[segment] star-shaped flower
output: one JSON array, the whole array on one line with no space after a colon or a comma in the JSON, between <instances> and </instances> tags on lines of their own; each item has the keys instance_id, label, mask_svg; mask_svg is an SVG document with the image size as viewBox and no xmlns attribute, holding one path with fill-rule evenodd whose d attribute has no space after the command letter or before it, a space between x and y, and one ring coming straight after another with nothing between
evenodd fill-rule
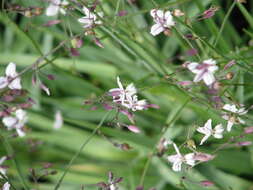
<instances>
[{"instance_id":1,"label":"star-shaped flower","mask_svg":"<svg viewBox=\"0 0 253 190\"><path fill-rule=\"evenodd\" d=\"M181 171L182 163L184 163L188 165L193 166L195 165L195 160L194 158L195 154L193 153L189 153L185 155L183 155L180 153L178 148L176 144L174 142L173 145L177 153L178 154L172 155L167 157L168 161L172 163L173 165L172 167L173 171Z\"/></svg>"},{"instance_id":2,"label":"star-shaped flower","mask_svg":"<svg viewBox=\"0 0 253 190\"><path fill-rule=\"evenodd\" d=\"M102 21L97 19L97 15L89 9L87 7L83 7L83 11L85 15L84 17L78 19L78 20L83 26L83 28L91 28L95 26L93 25L97 25L102 24ZM101 12L96 13L101 17L103 17L103 13Z\"/></svg>"},{"instance_id":3,"label":"star-shaped flower","mask_svg":"<svg viewBox=\"0 0 253 190\"><path fill-rule=\"evenodd\" d=\"M120 104L125 107L134 111L146 109L146 104L147 106L146 100L138 100L138 96L136 95L137 91L133 83L129 84L124 90L124 88L121 82L119 77L117 77L117 81L119 88L116 88L109 90L109 96L110 94L113 98L113 101L116 103Z\"/></svg>"},{"instance_id":4,"label":"star-shaped flower","mask_svg":"<svg viewBox=\"0 0 253 190\"><path fill-rule=\"evenodd\" d=\"M218 70L218 66L216 66L216 61L212 59L207 59L209 60L205 60L201 63L193 62L188 64L187 67L188 69L196 75L193 81L195 82L199 82L199 81L203 80L206 85L208 86L214 83L215 81L214 73Z\"/></svg>"},{"instance_id":5,"label":"star-shaped flower","mask_svg":"<svg viewBox=\"0 0 253 190\"><path fill-rule=\"evenodd\" d=\"M0 77L0 89L2 89L8 86L8 88L9 88L13 90L15 89L20 90L22 88L21 85L21 80L19 76L18 78L18 73L16 71L16 67L15 63L10 62L6 68L5 72L5 76Z\"/></svg>"},{"instance_id":6,"label":"star-shaped flower","mask_svg":"<svg viewBox=\"0 0 253 190\"><path fill-rule=\"evenodd\" d=\"M25 135L25 131L24 133L23 128L28 119L25 111L21 109L17 109L19 110L16 110L14 114L12 115L14 116L8 116L4 117L2 121L5 126L6 126L8 130L15 129L16 129L17 132L20 137L26 136Z\"/></svg>"},{"instance_id":7,"label":"star-shaped flower","mask_svg":"<svg viewBox=\"0 0 253 190\"><path fill-rule=\"evenodd\" d=\"M212 120L210 119L205 123L206 124L202 127L197 128L197 131L205 135L202 139L200 143L201 146L210 136L214 136L212 137L219 139L223 138L223 134L222 134L224 130L223 126L221 125L223 124L216 125L214 129L212 129Z\"/></svg>"},{"instance_id":8,"label":"star-shaped flower","mask_svg":"<svg viewBox=\"0 0 253 190\"><path fill-rule=\"evenodd\" d=\"M175 23L173 19L173 17L170 11L165 11L156 9L152 9L150 12L150 14L153 18L153 20L155 23L151 28L151 29L150 33L154 36L158 35L159 34L167 29L168 29L175 25Z\"/></svg>"},{"instance_id":9,"label":"star-shaped flower","mask_svg":"<svg viewBox=\"0 0 253 190\"><path fill-rule=\"evenodd\" d=\"M226 111L230 113L226 113L221 117L224 119L228 121L227 124L227 131L231 131L233 125L236 124L245 124L245 121L240 118L239 116L241 115L245 115L248 111L247 109L246 111L244 107L240 108L237 108L236 105L230 104L225 104L222 109Z\"/></svg>"}]
</instances>

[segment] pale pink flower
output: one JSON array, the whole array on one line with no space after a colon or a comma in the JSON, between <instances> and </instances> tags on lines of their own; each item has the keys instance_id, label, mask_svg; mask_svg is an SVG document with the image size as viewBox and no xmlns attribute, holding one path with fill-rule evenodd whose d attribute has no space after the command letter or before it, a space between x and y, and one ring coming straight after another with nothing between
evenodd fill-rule
<instances>
[{"instance_id":1,"label":"pale pink flower","mask_svg":"<svg viewBox=\"0 0 253 190\"><path fill-rule=\"evenodd\" d=\"M69 4L68 1L64 0L63 1L59 0L51 0L50 3L49 7L46 10L46 15L49 16L54 16L58 14L59 12L64 15L66 14L65 6L67 6Z\"/></svg>"},{"instance_id":2,"label":"pale pink flower","mask_svg":"<svg viewBox=\"0 0 253 190\"><path fill-rule=\"evenodd\" d=\"M194 62L187 64L187 68L196 75L193 81L195 82L199 82L199 81L203 80L206 85L208 86L214 83L215 81L214 73L218 70L218 66L216 66L216 61L212 59L207 59L209 60L205 60L201 63Z\"/></svg>"},{"instance_id":3,"label":"pale pink flower","mask_svg":"<svg viewBox=\"0 0 253 190\"><path fill-rule=\"evenodd\" d=\"M158 35L159 34L167 29L168 29L175 25L175 23L173 19L173 17L170 11L165 11L156 9L152 9L150 12L150 14L153 18L153 20L155 23L151 28L151 29L150 33L154 36Z\"/></svg>"},{"instance_id":4,"label":"pale pink flower","mask_svg":"<svg viewBox=\"0 0 253 190\"><path fill-rule=\"evenodd\" d=\"M129 84L126 88L124 88L121 82L119 77L117 77L117 81L119 88L114 88L110 90L109 91L109 96L110 94L113 98L114 103L118 103L125 107L134 111L146 109L147 102L145 101L147 100L138 100L138 96L136 95L137 91L133 83Z\"/></svg>"},{"instance_id":5,"label":"pale pink flower","mask_svg":"<svg viewBox=\"0 0 253 190\"><path fill-rule=\"evenodd\" d=\"M178 148L176 144L174 142L173 145L177 153L178 154L172 155L167 157L168 161L172 163L173 165L172 167L173 171L181 171L182 163L184 163L188 165L193 166L195 165L194 153L189 153L185 155L183 155L180 153Z\"/></svg>"},{"instance_id":6,"label":"pale pink flower","mask_svg":"<svg viewBox=\"0 0 253 190\"><path fill-rule=\"evenodd\" d=\"M224 132L224 128L223 128L222 124L217 125L213 130L212 127L212 120L210 119L205 123L206 124L202 127L197 128L197 131L205 135L202 139L200 143L201 146L210 136L214 136L212 137L219 139L223 138L223 134L222 133Z\"/></svg>"},{"instance_id":7,"label":"pale pink flower","mask_svg":"<svg viewBox=\"0 0 253 190\"><path fill-rule=\"evenodd\" d=\"M227 131L231 131L233 125L236 124L245 124L245 121L240 118L239 116L241 115L245 115L248 111L247 109L246 111L244 107L238 108L237 109L236 105L230 104L226 104L223 106L223 110L227 111L229 113L225 113L222 117L224 119L228 121L227 124Z\"/></svg>"},{"instance_id":8,"label":"pale pink flower","mask_svg":"<svg viewBox=\"0 0 253 190\"><path fill-rule=\"evenodd\" d=\"M24 133L23 128L28 119L27 115L25 111L21 109L17 109L19 110L16 110L14 114L12 115L14 116L8 116L4 117L2 121L5 126L6 126L8 130L15 129L16 129L17 132L20 137L26 136L25 135L25 131Z\"/></svg>"},{"instance_id":9,"label":"pale pink flower","mask_svg":"<svg viewBox=\"0 0 253 190\"><path fill-rule=\"evenodd\" d=\"M99 25L102 24L102 21L98 19L97 20L97 15L91 11L87 7L83 7L83 12L85 15L85 16L78 19L78 20L83 26L83 28L91 28L95 25ZM101 12L96 13L101 17L103 17L103 13Z\"/></svg>"},{"instance_id":10,"label":"pale pink flower","mask_svg":"<svg viewBox=\"0 0 253 190\"><path fill-rule=\"evenodd\" d=\"M9 182L8 182L4 183L4 184L2 188L2 190L9 190L10 189L10 185Z\"/></svg>"},{"instance_id":11,"label":"pale pink flower","mask_svg":"<svg viewBox=\"0 0 253 190\"><path fill-rule=\"evenodd\" d=\"M0 89L7 87L13 90L15 89L20 90L22 88L21 85L21 80L19 76L18 78L18 73L16 71L16 64L11 62L10 62L6 68L5 72L5 76L4 77L0 77Z\"/></svg>"}]
</instances>

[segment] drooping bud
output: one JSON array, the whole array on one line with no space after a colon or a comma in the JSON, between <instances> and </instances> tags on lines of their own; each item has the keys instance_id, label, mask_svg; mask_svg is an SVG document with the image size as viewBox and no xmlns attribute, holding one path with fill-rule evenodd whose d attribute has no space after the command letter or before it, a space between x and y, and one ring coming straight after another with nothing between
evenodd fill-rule
<instances>
[{"instance_id":1,"label":"drooping bud","mask_svg":"<svg viewBox=\"0 0 253 190\"><path fill-rule=\"evenodd\" d=\"M194 159L202 162L206 162L214 159L215 157L216 156L204 153L198 152L200 153L196 153L194 157Z\"/></svg>"},{"instance_id":2,"label":"drooping bud","mask_svg":"<svg viewBox=\"0 0 253 190\"><path fill-rule=\"evenodd\" d=\"M238 147L243 146L248 146L252 145L252 142L250 141L245 141L243 142L238 142L237 141L236 146L240 146Z\"/></svg>"},{"instance_id":3,"label":"drooping bud","mask_svg":"<svg viewBox=\"0 0 253 190\"><path fill-rule=\"evenodd\" d=\"M45 27L48 27L61 23L61 20L51 20L46 23L42 25Z\"/></svg>"},{"instance_id":4,"label":"drooping bud","mask_svg":"<svg viewBox=\"0 0 253 190\"><path fill-rule=\"evenodd\" d=\"M234 76L234 73L232 72L230 72L226 74L226 78L227 80L231 80Z\"/></svg>"},{"instance_id":5,"label":"drooping bud","mask_svg":"<svg viewBox=\"0 0 253 190\"><path fill-rule=\"evenodd\" d=\"M126 127L131 131L135 133L140 133L140 129L136 126L132 125L130 125Z\"/></svg>"},{"instance_id":6,"label":"drooping bud","mask_svg":"<svg viewBox=\"0 0 253 190\"><path fill-rule=\"evenodd\" d=\"M201 186L206 187L214 186L214 183L210 181L206 180L205 181L201 181L200 184Z\"/></svg>"},{"instance_id":7,"label":"drooping bud","mask_svg":"<svg viewBox=\"0 0 253 190\"><path fill-rule=\"evenodd\" d=\"M248 127L244 128L244 133L248 134L253 133L253 125L252 127Z\"/></svg>"}]
</instances>

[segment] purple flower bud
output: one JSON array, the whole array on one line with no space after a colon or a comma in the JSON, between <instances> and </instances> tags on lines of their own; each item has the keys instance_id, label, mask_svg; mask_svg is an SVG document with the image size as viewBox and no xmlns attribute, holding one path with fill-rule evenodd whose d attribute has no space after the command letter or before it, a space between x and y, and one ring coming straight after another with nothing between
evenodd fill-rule
<instances>
[{"instance_id":1,"label":"purple flower bud","mask_svg":"<svg viewBox=\"0 0 253 190\"><path fill-rule=\"evenodd\" d=\"M36 86L37 80L37 78L35 74L33 74L32 77L32 85L35 86Z\"/></svg>"},{"instance_id":2,"label":"purple flower bud","mask_svg":"<svg viewBox=\"0 0 253 190\"><path fill-rule=\"evenodd\" d=\"M253 133L253 127L248 127L244 128L244 133L248 134Z\"/></svg>"},{"instance_id":3,"label":"purple flower bud","mask_svg":"<svg viewBox=\"0 0 253 190\"><path fill-rule=\"evenodd\" d=\"M107 110L112 110L114 107L110 105L105 103L106 104L103 104L104 109Z\"/></svg>"},{"instance_id":4,"label":"purple flower bud","mask_svg":"<svg viewBox=\"0 0 253 190\"><path fill-rule=\"evenodd\" d=\"M71 57L72 56L80 56L80 55L79 51L75 48L70 48Z\"/></svg>"},{"instance_id":5,"label":"purple flower bud","mask_svg":"<svg viewBox=\"0 0 253 190\"><path fill-rule=\"evenodd\" d=\"M188 86L193 84L193 82L191 81L180 81L176 83L179 85L184 86Z\"/></svg>"},{"instance_id":6,"label":"purple flower bud","mask_svg":"<svg viewBox=\"0 0 253 190\"><path fill-rule=\"evenodd\" d=\"M122 93L121 92L120 90L114 90L116 91L111 91L107 94L110 96L118 96Z\"/></svg>"},{"instance_id":7,"label":"purple flower bud","mask_svg":"<svg viewBox=\"0 0 253 190\"><path fill-rule=\"evenodd\" d=\"M235 64L236 64L236 61L235 60L231 60L229 63L224 66L224 70L226 70L231 67Z\"/></svg>"},{"instance_id":8,"label":"purple flower bud","mask_svg":"<svg viewBox=\"0 0 253 190\"><path fill-rule=\"evenodd\" d=\"M94 106L93 107L92 106L90 110L95 111L93 110L97 110L97 108L98 107Z\"/></svg>"},{"instance_id":9,"label":"purple flower bud","mask_svg":"<svg viewBox=\"0 0 253 190\"><path fill-rule=\"evenodd\" d=\"M205 13L203 13L201 18L198 20L206 19L210 18L214 16L216 11L220 10L219 9L218 7L212 7L207 10L203 12Z\"/></svg>"},{"instance_id":10,"label":"purple flower bud","mask_svg":"<svg viewBox=\"0 0 253 190\"><path fill-rule=\"evenodd\" d=\"M122 109L120 110L119 110L122 114L126 115L131 122L131 123L135 123L134 120L134 115L130 112L126 110Z\"/></svg>"},{"instance_id":11,"label":"purple flower bud","mask_svg":"<svg viewBox=\"0 0 253 190\"><path fill-rule=\"evenodd\" d=\"M14 100L14 97L9 95L6 95L2 97L2 100L6 102L10 102Z\"/></svg>"},{"instance_id":12,"label":"purple flower bud","mask_svg":"<svg viewBox=\"0 0 253 190\"><path fill-rule=\"evenodd\" d=\"M138 127L133 125L130 125L126 127L131 131L135 133L140 133L140 131Z\"/></svg>"},{"instance_id":13,"label":"purple flower bud","mask_svg":"<svg viewBox=\"0 0 253 190\"><path fill-rule=\"evenodd\" d=\"M51 20L46 23L42 25L45 27L48 27L61 23L61 20Z\"/></svg>"},{"instance_id":14,"label":"purple flower bud","mask_svg":"<svg viewBox=\"0 0 253 190\"><path fill-rule=\"evenodd\" d=\"M252 144L252 142L250 141L246 141L242 142L237 142L236 145L239 146L248 146Z\"/></svg>"},{"instance_id":15,"label":"purple flower bud","mask_svg":"<svg viewBox=\"0 0 253 190\"><path fill-rule=\"evenodd\" d=\"M144 187L143 186L140 186L136 187L136 190L144 190Z\"/></svg>"},{"instance_id":16,"label":"purple flower bud","mask_svg":"<svg viewBox=\"0 0 253 190\"><path fill-rule=\"evenodd\" d=\"M188 56L194 56L198 54L198 50L193 48L193 49L188 50L186 53Z\"/></svg>"},{"instance_id":17,"label":"purple flower bud","mask_svg":"<svg viewBox=\"0 0 253 190\"><path fill-rule=\"evenodd\" d=\"M119 17L124 16L125 16L129 13L125 10L122 10L118 12L117 16L121 16Z\"/></svg>"},{"instance_id":18,"label":"purple flower bud","mask_svg":"<svg viewBox=\"0 0 253 190\"><path fill-rule=\"evenodd\" d=\"M155 104L148 104L143 106L145 107L143 108L148 109L149 108L160 109L160 106L159 106Z\"/></svg>"},{"instance_id":19,"label":"purple flower bud","mask_svg":"<svg viewBox=\"0 0 253 190\"><path fill-rule=\"evenodd\" d=\"M54 75L50 74L47 75L48 80L55 80L55 79Z\"/></svg>"},{"instance_id":20,"label":"purple flower bud","mask_svg":"<svg viewBox=\"0 0 253 190\"><path fill-rule=\"evenodd\" d=\"M19 105L22 109L26 109L31 107L33 105L30 103L23 103Z\"/></svg>"},{"instance_id":21,"label":"purple flower bud","mask_svg":"<svg viewBox=\"0 0 253 190\"><path fill-rule=\"evenodd\" d=\"M98 38L95 37L93 40L96 45L101 48L104 48L103 44L101 42Z\"/></svg>"},{"instance_id":22,"label":"purple flower bud","mask_svg":"<svg viewBox=\"0 0 253 190\"><path fill-rule=\"evenodd\" d=\"M49 97L50 95L50 91L48 87L42 83L41 82L40 87L41 89L46 92Z\"/></svg>"},{"instance_id":23,"label":"purple flower bud","mask_svg":"<svg viewBox=\"0 0 253 190\"><path fill-rule=\"evenodd\" d=\"M199 152L200 153L195 154L194 159L194 160L203 161L201 162L206 162L211 160L215 158L215 156L213 155L208 154Z\"/></svg>"},{"instance_id":24,"label":"purple flower bud","mask_svg":"<svg viewBox=\"0 0 253 190\"><path fill-rule=\"evenodd\" d=\"M208 187L212 186L215 184L213 182L206 180L205 181L201 181L200 184L201 186Z\"/></svg>"},{"instance_id":25,"label":"purple flower bud","mask_svg":"<svg viewBox=\"0 0 253 190\"><path fill-rule=\"evenodd\" d=\"M123 178L121 177L117 178L114 180L114 183L119 183L123 181Z\"/></svg>"},{"instance_id":26,"label":"purple flower bud","mask_svg":"<svg viewBox=\"0 0 253 190\"><path fill-rule=\"evenodd\" d=\"M53 165L54 164L47 162L49 163L43 163L42 167L45 169L51 168Z\"/></svg>"}]
</instances>

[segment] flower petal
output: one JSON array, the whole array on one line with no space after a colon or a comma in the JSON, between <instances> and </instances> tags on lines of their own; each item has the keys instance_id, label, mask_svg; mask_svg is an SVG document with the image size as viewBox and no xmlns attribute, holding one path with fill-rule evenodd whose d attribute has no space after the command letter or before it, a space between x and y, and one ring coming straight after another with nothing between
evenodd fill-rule
<instances>
[{"instance_id":1,"label":"flower petal","mask_svg":"<svg viewBox=\"0 0 253 190\"><path fill-rule=\"evenodd\" d=\"M151 29L150 33L154 36L158 35L159 34L164 31L164 27L159 23L155 24L151 27Z\"/></svg>"},{"instance_id":2,"label":"flower petal","mask_svg":"<svg viewBox=\"0 0 253 190\"><path fill-rule=\"evenodd\" d=\"M7 67L5 71L6 76L11 78L15 78L17 75L16 68L16 64L12 62L10 62Z\"/></svg>"}]
</instances>

